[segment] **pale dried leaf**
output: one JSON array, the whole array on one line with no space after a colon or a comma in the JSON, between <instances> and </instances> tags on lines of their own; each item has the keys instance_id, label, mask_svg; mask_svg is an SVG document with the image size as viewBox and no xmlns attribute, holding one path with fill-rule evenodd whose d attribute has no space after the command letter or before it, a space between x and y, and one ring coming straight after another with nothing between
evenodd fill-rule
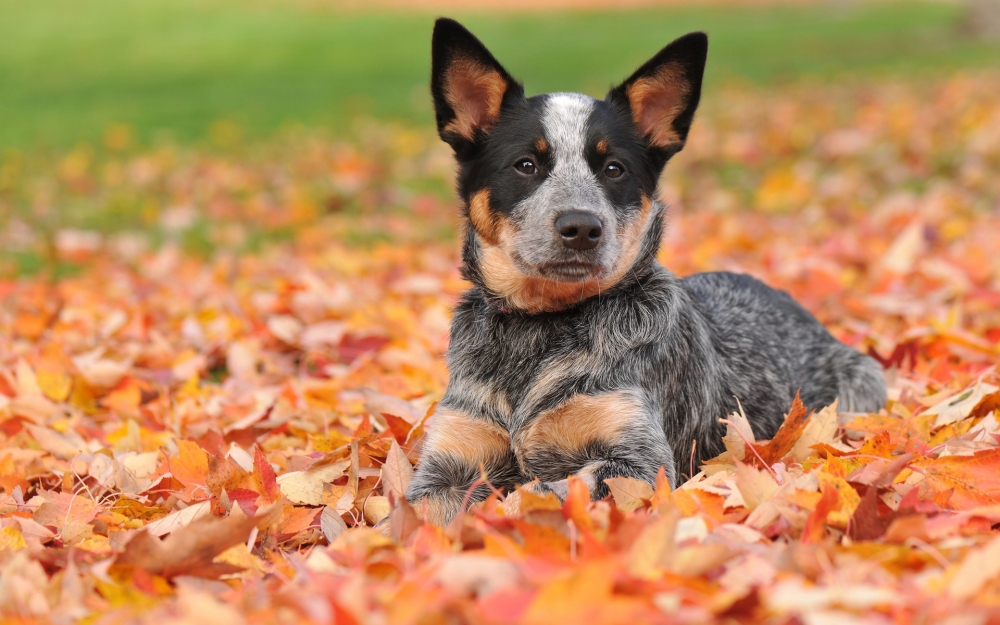
<instances>
[{"instance_id":1,"label":"pale dried leaf","mask_svg":"<svg viewBox=\"0 0 1000 625\"><path fill-rule=\"evenodd\" d=\"M737 463L735 483L743 498L744 503L748 509L753 509L769 499L777 492L779 486L770 473L764 470L759 470L749 465L742 463Z\"/></svg>"},{"instance_id":2,"label":"pale dried leaf","mask_svg":"<svg viewBox=\"0 0 1000 625\"><path fill-rule=\"evenodd\" d=\"M346 459L309 470L286 473L277 477L277 483L281 491L288 499L294 503L318 506L323 504L323 494L325 485L343 476L350 464L350 460Z\"/></svg>"},{"instance_id":3,"label":"pale dried leaf","mask_svg":"<svg viewBox=\"0 0 1000 625\"><path fill-rule=\"evenodd\" d=\"M81 453L86 452L86 444L78 436L74 436L72 440L67 436L45 427L25 423L25 427L42 448L60 459L69 460Z\"/></svg>"},{"instance_id":4,"label":"pale dried leaf","mask_svg":"<svg viewBox=\"0 0 1000 625\"><path fill-rule=\"evenodd\" d=\"M383 394L369 388L360 389L365 399L365 409L372 415L390 414L399 417L411 424L415 424L424 416L424 412L418 409L408 402L395 397Z\"/></svg>"},{"instance_id":5,"label":"pale dried leaf","mask_svg":"<svg viewBox=\"0 0 1000 625\"><path fill-rule=\"evenodd\" d=\"M144 529L149 535L157 537L162 536L188 526L195 521L211 514L211 501L203 501L184 508L146 525Z\"/></svg>"},{"instance_id":6,"label":"pale dried leaf","mask_svg":"<svg viewBox=\"0 0 1000 625\"><path fill-rule=\"evenodd\" d=\"M347 526L338 512L329 506L326 506L321 513L321 530L328 542L331 543L341 534L347 530Z\"/></svg>"},{"instance_id":7,"label":"pale dried leaf","mask_svg":"<svg viewBox=\"0 0 1000 625\"><path fill-rule=\"evenodd\" d=\"M727 420L731 423L726 424L726 432L723 437L723 441L730 460L736 460L741 461L745 459L746 451L746 442L755 442L755 440L752 429L747 418L739 411L731 414Z\"/></svg>"},{"instance_id":8,"label":"pale dried leaf","mask_svg":"<svg viewBox=\"0 0 1000 625\"><path fill-rule=\"evenodd\" d=\"M605 479L604 481L608 486L618 508L624 511L634 510L642 506L644 502L652 498L654 492L653 487L644 481L633 478L620 476Z\"/></svg>"},{"instance_id":9,"label":"pale dried leaf","mask_svg":"<svg viewBox=\"0 0 1000 625\"><path fill-rule=\"evenodd\" d=\"M403 499L413 476L413 467L396 441L393 440L385 462L382 468L382 481L386 494L393 493L397 501Z\"/></svg>"},{"instance_id":10,"label":"pale dried leaf","mask_svg":"<svg viewBox=\"0 0 1000 625\"><path fill-rule=\"evenodd\" d=\"M811 446L822 443L843 451L852 449L840 441L838 436L839 424L837 408L838 404L836 399L834 403L811 415L807 421L798 439L792 447L791 456L796 460L801 462L815 453Z\"/></svg>"},{"instance_id":11,"label":"pale dried leaf","mask_svg":"<svg viewBox=\"0 0 1000 625\"><path fill-rule=\"evenodd\" d=\"M973 408L986 396L997 392L1000 388L984 382L980 382L974 386L959 393L949 397L928 408L924 413L937 415L934 426L939 427L960 421L968 417Z\"/></svg>"}]
</instances>

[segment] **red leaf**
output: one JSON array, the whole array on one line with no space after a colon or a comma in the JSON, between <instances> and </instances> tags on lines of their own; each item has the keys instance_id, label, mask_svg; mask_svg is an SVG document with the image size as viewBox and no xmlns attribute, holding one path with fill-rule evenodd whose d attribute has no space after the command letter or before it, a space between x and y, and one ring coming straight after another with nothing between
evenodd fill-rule
<instances>
[{"instance_id":1,"label":"red leaf","mask_svg":"<svg viewBox=\"0 0 1000 625\"><path fill-rule=\"evenodd\" d=\"M260 477L261 482L265 490L265 493L270 501L274 501L278 493L278 487L276 481L276 476L271 466L264 456L262 451L259 446L255 446L254 466L254 470Z\"/></svg>"},{"instance_id":2,"label":"red leaf","mask_svg":"<svg viewBox=\"0 0 1000 625\"><path fill-rule=\"evenodd\" d=\"M825 530L826 520L829 515L837 506L839 499L836 489L825 485L822 489L822 495L815 508L808 518L802 536L802 542L818 542L822 540L826 534Z\"/></svg>"},{"instance_id":3,"label":"red leaf","mask_svg":"<svg viewBox=\"0 0 1000 625\"><path fill-rule=\"evenodd\" d=\"M397 443L401 446L405 444L408 436L414 425L400 417L387 413L382 413L382 416L386 419L389 429Z\"/></svg>"}]
</instances>

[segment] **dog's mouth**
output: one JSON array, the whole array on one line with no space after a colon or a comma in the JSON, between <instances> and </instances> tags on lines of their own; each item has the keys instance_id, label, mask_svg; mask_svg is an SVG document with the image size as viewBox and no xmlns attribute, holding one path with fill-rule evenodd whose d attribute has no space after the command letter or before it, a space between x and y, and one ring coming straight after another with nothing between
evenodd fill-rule
<instances>
[{"instance_id":1,"label":"dog's mouth","mask_svg":"<svg viewBox=\"0 0 1000 625\"><path fill-rule=\"evenodd\" d=\"M599 277L603 272L603 267L592 263L576 262L559 262L557 263L549 263L538 267L538 272L546 278L563 282L580 282L590 280Z\"/></svg>"}]
</instances>

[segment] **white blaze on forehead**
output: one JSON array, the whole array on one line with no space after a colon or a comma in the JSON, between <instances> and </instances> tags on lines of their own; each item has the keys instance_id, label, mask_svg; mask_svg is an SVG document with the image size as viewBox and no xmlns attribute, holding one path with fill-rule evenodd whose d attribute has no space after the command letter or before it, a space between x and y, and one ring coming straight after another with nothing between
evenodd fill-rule
<instances>
[{"instance_id":1,"label":"white blaze on forehead","mask_svg":"<svg viewBox=\"0 0 1000 625\"><path fill-rule=\"evenodd\" d=\"M595 100L585 95L572 93L558 93L548 96L542 120L546 136L553 149L554 162L553 175L563 178L589 179L594 177L586 161L584 153L586 138L587 123L594 108Z\"/></svg>"},{"instance_id":2,"label":"white blaze on forehead","mask_svg":"<svg viewBox=\"0 0 1000 625\"><path fill-rule=\"evenodd\" d=\"M605 234L599 247L589 253L589 261L610 271L621 251L621 240L617 235L618 221L615 211L597 177L591 169L585 157L587 126L597 101L581 94L558 93L547 96L541 120L553 161L552 169L539 187L517 204L513 214L519 226L513 242L519 262L531 272L537 267L556 261L564 261L567 251L554 227L555 219L567 212L584 212L598 217L603 224Z\"/></svg>"}]
</instances>

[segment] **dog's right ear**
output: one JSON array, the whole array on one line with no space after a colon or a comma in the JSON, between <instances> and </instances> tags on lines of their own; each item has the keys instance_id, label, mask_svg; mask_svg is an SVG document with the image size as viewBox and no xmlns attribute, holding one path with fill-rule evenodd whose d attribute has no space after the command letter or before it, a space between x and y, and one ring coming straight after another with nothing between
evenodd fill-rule
<instances>
[{"instance_id":1,"label":"dog's right ear","mask_svg":"<svg viewBox=\"0 0 1000 625\"><path fill-rule=\"evenodd\" d=\"M707 34L700 32L692 32L677 39L664 48L635 72L623 83L609 92L608 101L624 103L630 111L637 130L649 141L650 147L661 152L665 161L684 146L699 101L708 48Z\"/></svg>"},{"instance_id":2,"label":"dog's right ear","mask_svg":"<svg viewBox=\"0 0 1000 625\"><path fill-rule=\"evenodd\" d=\"M431 89L434 101L439 135L457 151L474 142L481 133L487 133L497 120L505 97L523 95L523 89L497 61L481 42L457 21L446 18L436 20L432 42L432 66Z\"/></svg>"}]
</instances>

